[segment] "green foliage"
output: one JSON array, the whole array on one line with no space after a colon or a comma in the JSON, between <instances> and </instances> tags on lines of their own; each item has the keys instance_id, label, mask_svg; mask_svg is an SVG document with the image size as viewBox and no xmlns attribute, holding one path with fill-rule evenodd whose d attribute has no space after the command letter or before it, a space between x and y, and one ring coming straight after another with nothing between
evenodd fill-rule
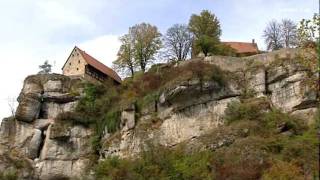
<instances>
[{"instance_id":1,"label":"green foliage","mask_svg":"<svg viewBox=\"0 0 320 180\"><path fill-rule=\"evenodd\" d=\"M141 158L135 159L120 159L116 157L109 158L101 162L97 165L95 169L95 173L98 179L129 179L133 180L138 179L140 180L145 179L147 180L152 179L168 179L191 180L213 179L213 175L211 170L210 163L212 157L212 153L206 151L193 154L188 154L182 151L182 149L171 150L161 147L154 147L142 153Z\"/></svg>"},{"instance_id":2,"label":"green foliage","mask_svg":"<svg viewBox=\"0 0 320 180\"><path fill-rule=\"evenodd\" d=\"M284 141L283 142L283 149L281 153L283 160L294 163L300 167L304 173L305 174L315 174L319 175L318 168L319 170L319 165L317 160L319 159L319 140L317 136L317 132L318 130L314 128L310 128L307 132L306 130L302 135L295 136Z\"/></svg>"},{"instance_id":3,"label":"green foliage","mask_svg":"<svg viewBox=\"0 0 320 180\"><path fill-rule=\"evenodd\" d=\"M252 136L247 138L241 139L230 146L225 147L218 150L215 155L216 158L213 161L213 163L216 175L216 179L258 179L261 177L263 170L267 168L268 166L267 160L269 156L266 151L266 147L264 138Z\"/></svg>"},{"instance_id":4,"label":"green foliage","mask_svg":"<svg viewBox=\"0 0 320 180\"><path fill-rule=\"evenodd\" d=\"M127 75L129 72L132 78L133 77L135 72L134 72L137 65L135 61L134 60L134 55L135 51L134 46L134 40L132 36L129 35L131 34L126 34L121 37L120 38L121 43L122 43L118 52L118 58L113 62L114 68L118 71L123 73L121 74Z\"/></svg>"},{"instance_id":5,"label":"green foliage","mask_svg":"<svg viewBox=\"0 0 320 180\"><path fill-rule=\"evenodd\" d=\"M48 60L46 60L43 65L39 65L40 72L39 70L38 74L47 74L51 73L51 70L52 66L53 65L49 64Z\"/></svg>"},{"instance_id":6,"label":"green foliage","mask_svg":"<svg viewBox=\"0 0 320 180\"><path fill-rule=\"evenodd\" d=\"M119 129L120 123L120 117L121 113L118 111L110 111L112 112L108 112L105 118L106 127L107 127L109 133L113 133L117 131Z\"/></svg>"},{"instance_id":7,"label":"green foliage","mask_svg":"<svg viewBox=\"0 0 320 180\"><path fill-rule=\"evenodd\" d=\"M272 162L271 167L271 168L264 172L263 176L262 177L263 180L289 180L293 179L297 180L301 180L305 179L303 175L301 173L301 169L294 164L293 163L281 161L277 160L278 161Z\"/></svg>"},{"instance_id":8,"label":"green foliage","mask_svg":"<svg viewBox=\"0 0 320 180\"><path fill-rule=\"evenodd\" d=\"M196 53L203 52L206 57L209 53L214 53L217 51L217 47L219 44L220 40L221 30L219 21L216 16L209 11L208 10L204 10L199 14L201 15L197 15L193 14L190 19L189 23L189 27L190 31L194 34L195 38L195 45Z\"/></svg>"},{"instance_id":9,"label":"green foliage","mask_svg":"<svg viewBox=\"0 0 320 180\"><path fill-rule=\"evenodd\" d=\"M260 131L260 135L265 135L269 136L271 134L282 132L289 131L295 135L298 135L304 132L307 128L306 123L302 120L296 117L280 111L276 109L272 109L269 104L263 97L259 99L249 99L242 102L234 102L229 104L225 112L225 117L226 121L230 124L235 122L247 120L250 121L255 121L265 128Z\"/></svg>"},{"instance_id":10,"label":"green foliage","mask_svg":"<svg viewBox=\"0 0 320 180\"><path fill-rule=\"evenodd\" d=\"M7 170L3 172L0 172L0 180L18 180L17 170L13 169L9 169L11 170Z\"/></svg>"},{"instance_id":11,"label":"green foliage","mask_svg":"<svg viewBox=\"0 0 320 180\"><path fill-rule=\"evenodd\" d=\"M228 106L225 112L225 117L227 122L230 123L241 120L259 120L262 116L264 110L268 110L270 108L268 103L265 99L261 98L263 99L250 99L246 101L248 102L243 103L239 102L235 102L228 104Z\"/></svg>"},{"instance_id":12,"label":"green foliage","mask_svg":"<svg viewBox=\"0 0 320 180\"><path fill-rule=\"evenodd\" d=\"M307 43L313 42L317 42L319 41L320 19L320 15L315 13L312 19L302 19L300 22L298 29L298 36L299 44L302 48L303 47L309 44Z\"/></svg>"}]
</instances>

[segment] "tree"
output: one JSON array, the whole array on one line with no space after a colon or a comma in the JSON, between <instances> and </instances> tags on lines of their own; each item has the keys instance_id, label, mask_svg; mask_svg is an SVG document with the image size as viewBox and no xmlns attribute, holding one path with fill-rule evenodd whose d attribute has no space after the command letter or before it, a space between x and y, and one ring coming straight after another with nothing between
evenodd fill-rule
<instances>
[{"instance_id":1,"label":"tree","mask_svg":"<svg viewBox=\"0 0 320 180\"><path fill-rule=\"evenodd\" d=\"M142 71L145 72L147 66L151 61L155 59L154 57L157 52L161 47L162 43L160 38L161 36L156 26L153 26L149 24L145 23L141 23L134 26L129 29L129 35L132 36L133 40L133 46L135 58L135 62L139 65Z\"/></svg>"},{"instance_id":2,"label":"tree","mask_svg":"<svg viewBox=\"0 0 320 180\"><path fill-rule=\"evenodd\" d=\"M302 46L310 42L315 42L319 41L320 22L320 15L315 13L312 19L302 19L299 24L298 30L298 42L299 46Z\"/></svg>"},{"instance_id":3,"label":"tree","mask_svg":"<svg viewBox=\"0 0 320 180\"><path fill-rule=\"evenodd\" d=\"M16 102L17 104L16 98L8 97L7 100L10 111L12 117L15 117L16 107Z\"/></svg>"},{"instance_id":4,"label":"tree","mask_svg":"<svg viewBox=\"0 0 320 180\"><path fill-rule=\"evenodd\" d=\"M192 33L193 33L195 40L194 38L194 43L195 53L203 52L206 57L209 53L215 53L217 46L220 42L220 38L221 32L220 24L217 18L214 14L207 10L203 10L200 14L200 15L193 14L190 19L189 24L189 28Z\"/></svg>"},{"instance_id":5,"label":"tree","mask_svg":"<svg viewBox=\"0 0 320 180\"><path fill-rule=\"evenodd\" d=\"M292 20L288 19L283 19L281 23L281 35L284 47L289 48L295 47L297 44L297 27L295 23Z\"/></svg>"},{"instance_id":6,"label":"tree","mask_svg":"<svg viewBox=\"0 0 320 180\"><path fill-rule=\"evenodd\" d=\"M132 36L130 34L126 34L119 38L122 44L118 52L118 59L113 62L115 69L124 71L124 74L127 74L128 70L130 72L132 77L134 76L134 70L136 66L136 65L134 61L134 52L135 54L134 48L134 44Z\"/></svg>"},{"instance_id":7,"label":"tree","mask_svg":"<svg viewBox=\"0 0 320 180\"><path fill-rule=\"evenodd\" d=\"M281 26L276 20L272 20L267 26L264 31L263 37L265 38L265 42L267 46L267 50L277 50L284 47L283 46L282 37Z\"/></svg>"},{"instance_id":8,"label":"tree","mask_svg":"<svg viewBox=\"0 0 320 180\"><path fill-rule=\"evenodd\" d=\"M188 56L190 52L192 44L192 39L193 41L192 35L188 28L188 26L180 24L176 24L174 25L168 29L164 39L166 48L167 48L167 53L170 59L173 59L179 61L185 60Z\"/></svg>"},{"instance_id":9,"label":"tree","mask_svg":"<svg viewBox=\"0 0 320 180\"><path fill-rule=\"evenodd\" d=\"M38 74L48 74L52 71L51 70L52 65L48 63L48 60L46 60L43 65L41 65L39 66L40 72L39 70Z\"/></svg>"}]
</instances>

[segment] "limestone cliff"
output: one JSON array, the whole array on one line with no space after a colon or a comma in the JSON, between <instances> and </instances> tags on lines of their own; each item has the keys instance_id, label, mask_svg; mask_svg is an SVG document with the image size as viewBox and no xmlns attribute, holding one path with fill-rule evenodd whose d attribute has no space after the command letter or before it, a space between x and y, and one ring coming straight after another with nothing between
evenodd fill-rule
<instances>
[{"instance_id":1,"label":"limestone cliff","mask_svg":"<svg viewBox=\"0 0 320 180\"><path fill-rule=\"evenodd\" d=\"M4 119L1 125L0 136L0 155L3 159L0 159L2 167L0 167L1 171L12 168L16 168L19 173L19 179L62 179L81 175L89 160L87 157L90 153L90 147L88 142L91 134L91 130L80 126L75 126L68 129L65 136L66 140L59 139L59 132L54 133L52 130L57 115L63 112L73 111L80 97L81 91L81 87L77 86L80 80L73 80L67 77L60 75L53 74L51 75L36 75L27 77L24 83L22 91L18 99L19 103L15 117ZM5 159L11 159L13 163L5 162ZM18 161L21 165L17 167L13 167ZM27 170L24 169L28 166Z\"/></svg>"},{"instance_id":2,"label":"limestone cliff","mask_svg":"<svg viewBox=\"0 0 320 180\"><path fill-rule=\"evenodd\" d=\"M304 83L311 71L304 67L296 60L300 58L298 49L285 49L273 53L258 55L243 59L241 58L219 57L208 57L203 60L209 63L217 65L233 74L233 78L229 79L226 86L222 87L216 81L207 81L200 85L200 81L194 79L176 84L164 91L157 102L157 109L156 116L161 123L155 124L151 124L154 117L154 109L147 109L139 119L135 119L133 108L126 110L122 113L122 120L123 128L111 138L109 136L102 141L103 145L101 153L103 158L114 155L122 157L131 157L137 155L141 150L145 148L146 142L169 147L173 147L180 143L190 142L195 143L191 147L200 142L197 139L224 124L224 112L229 102L238 101L244 94L249 92L255 97L263 97L267 98L273 107L299 116L307 121L311 120L317 110L318 104L315 90L309 89L310 85ZM221 139L216 144L222 143L227 139ZM315 77L314 72L311 72Z\"/></svg>"},{"instance_id":3,"label":"limestone cliff","mask_svg":"<svg viewBox=\"0 0 320 180\"><path fill-rule=\"evenodd\" d=\"M208 57L203 60L186 61L179 66L195 61L203 61L210 64L215 64L231 75L223 85L215 79L202 81L194 78L174 83L162 90L157 99L141 109L138 117L136 108L130 105L123 109L121 115L120 129L112 134L106 130L100 140L100 159L112 156L118 156L123 158L134 157L147 148L148 144L160 145L168 147L174 147L182 143L189 144L190 148L203 148L210 147L215 149L233 142L232 137L221 135L217 136L215 143L208 145L200 140L205 135L223 126L225 110L230 102L239 101L244 96L262 97L267 99L272 106L289 113L299 115L308 122L314 114L318 103L315 91L304 82L311 76L316 76L313 71L299 64L297 50L291 49L286 49L276 52L243 58L219 57ZM18 169L19 179L63 179L78 178L90 174L87 170L92 162L91 156L95 153L91 146L90 140L94 133L92 128L77 124L72 124L60 129L56 121L59 114L74 111L78 102L84 95L80 80L71 79L63 75L51 74L49 75L36 75L27 77L18 100L19 104L15 117L4 119L0 130L0 171Z\"/></svg>"}]
</instances>

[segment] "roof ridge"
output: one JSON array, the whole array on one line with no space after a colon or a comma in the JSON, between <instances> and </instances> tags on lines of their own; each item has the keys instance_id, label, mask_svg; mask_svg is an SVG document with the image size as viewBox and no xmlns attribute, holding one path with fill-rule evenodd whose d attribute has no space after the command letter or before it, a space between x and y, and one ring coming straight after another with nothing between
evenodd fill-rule
<instances>
[{"instance_id":1,"label":"roof ridge","mask_svg":"<svg viewBox=\"0 0 320 180\"><path fill-rule=\"evenodd\" d=\"M75 46L80 52L80 53L87 63L100 71L108 75L118 82L121 83L121 79L119 75L112 69L101 62L89 54L87 53L83 50L76 46Z\"/></svg>"}]
</instances>

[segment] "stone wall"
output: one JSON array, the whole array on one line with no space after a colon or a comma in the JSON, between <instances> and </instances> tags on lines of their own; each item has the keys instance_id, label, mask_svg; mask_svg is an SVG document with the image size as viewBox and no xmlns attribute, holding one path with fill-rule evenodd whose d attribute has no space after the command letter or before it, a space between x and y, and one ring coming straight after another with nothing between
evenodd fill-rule
<instances>
[{"instance_id":1,"label":"stone wall","mask_svg":"<svg viewBox=\"0 0 320 180\"><path fill-rule=\"evenodd\" d=\"M64 68L63 69L63 74L67 76L77 76L81 75L81 76L85 74L85 67L87 64L87 62L85 61L77 48L74 48L74 49L71 53L65 64Z\"/></svg>"}]
</instances>

